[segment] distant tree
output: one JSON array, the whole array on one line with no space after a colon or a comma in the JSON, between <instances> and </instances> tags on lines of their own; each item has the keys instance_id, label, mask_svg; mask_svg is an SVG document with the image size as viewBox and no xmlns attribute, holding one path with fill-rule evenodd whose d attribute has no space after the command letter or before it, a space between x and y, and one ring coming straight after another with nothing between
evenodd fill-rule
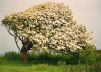
<instances>
[{"instance_id":1,"label":"distant tree","mask_svg":"<svg viewBox=\"0 0 101 72\"><path fill-rule=\"evenodd\" d=\"M2 21L2 23L6 28L10 35L14 37L15 41L16 44L24 59L24 62L26 62L28 61L27 57L27 53L31 48L35 49L40 50L40 52L46 51L50 53L54 53L52 52L65 54L70 53L76 53L88 47L95 48L94 41L93 43L93 38L90 32L89 33L84 25L80 25L76 23L76 22L73 18L71 10L66 6L60 3L56 3L48 2L49 3L40 4L26 10L22 12L16 13L14 13L5 17ZM22 48L20 48L18 44L18 40L20 40L22 43Z\"/></svg>"}]
</instances>

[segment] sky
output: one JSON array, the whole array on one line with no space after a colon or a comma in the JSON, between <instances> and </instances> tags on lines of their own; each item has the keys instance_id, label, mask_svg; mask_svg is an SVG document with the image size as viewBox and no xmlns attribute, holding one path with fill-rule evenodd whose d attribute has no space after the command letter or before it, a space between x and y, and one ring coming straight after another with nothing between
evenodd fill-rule
<instances>
[{"instance_id":1,"label":"sky","mask_svg":"<svg viewBox=\"0 0 101 72\"><path fill-rule=\"evenodd\" d=\"M65 5L69 6L70 9L72 9L73 15L78 24L84 24L87 28L89 31L93 31L94 43L95 41L96 47L97 49L101 49L100 44L101 46L101 39L100 41L101 33L101 13L100 15L101 11L101 0L0 0L0 54L3 54L4 52L11 51L18 51L18 50L15 44L13 37L10 36L7 31L6 28L1 25L1 21L5 16L10 14L14 12L17 12L25 10L25 9L33 7L33 6L41 3L50 2L64 3Z\"/></svg>"}]
</instances>

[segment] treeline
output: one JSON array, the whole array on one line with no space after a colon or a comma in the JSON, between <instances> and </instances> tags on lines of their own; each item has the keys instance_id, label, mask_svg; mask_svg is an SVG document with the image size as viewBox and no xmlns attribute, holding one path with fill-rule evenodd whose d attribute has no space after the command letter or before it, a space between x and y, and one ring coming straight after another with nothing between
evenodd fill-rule
<instances>
[{"instance_id":1,"label":"treeline","mask_svg":"<svg viewBox=\"0 0 101 72\"><path fill-rule=\"evenodd\" d=\"M97 53L101 54L101 50L96 50L96 54Z\"/></svg>"},{"instance_id":2,"label":"treeline","mask_svg":"<svg viewBox=\"0 0 101 72\"><path fill-rule=\"evenodd\" d=\"M81 53L80 55L70 55L72 54L64 55L56 55L55 53L55 55L47 53L46 52L37 54L33 53L29 53L28 56L29 62L34 63L45 63L52 64L56 64L60 61L65 61L67 65L68 64L80 64L78 63L83 64L87 64L85 63L91 64L101 62L101 50L97 50L95 51L90 53L89 51ZM22 61L23 60L21 54L14 52L8 52L6 53L2 56L0 56L0 60L15 60Z\"/></svg>"}]
</instances>

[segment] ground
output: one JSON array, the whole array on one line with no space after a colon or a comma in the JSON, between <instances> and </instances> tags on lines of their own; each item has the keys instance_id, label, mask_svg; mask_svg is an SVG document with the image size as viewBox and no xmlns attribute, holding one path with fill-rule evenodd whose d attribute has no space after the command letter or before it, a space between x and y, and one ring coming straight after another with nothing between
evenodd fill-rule
<instances>
[{"instance_id":1,"label":"ground","mask_svg":"<svg viewBox=\"0 0 101 72\"><path fill-rule=\"evenodd\" d=\"M67 71L71 72L75 72L76 71L72 71L75 69L76 70L77 69L78 70L79 65L51 65L53 64L48 65L50 64L35 64L29 63L25 64L21 62L15 61L1 61L0 64L0 72L69 72ZM81 65L79 66L82 66L82 69L84 65ZM84 72L83 70L82 72ZM74 69L72 69L72 68L73 68Z\"/></svg>"}]
</instances>

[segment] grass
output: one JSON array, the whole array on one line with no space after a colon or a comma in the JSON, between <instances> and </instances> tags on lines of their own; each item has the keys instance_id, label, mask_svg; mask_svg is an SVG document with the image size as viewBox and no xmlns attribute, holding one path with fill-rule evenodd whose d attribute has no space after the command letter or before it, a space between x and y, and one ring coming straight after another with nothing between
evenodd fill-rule
<instances>
[{"instance_id":1,"label":"grass","mask_svg":"<svg viewBox=\"0 0 101 72\"><path fill-rule=\"evenodd\" d=\"M2 56L0 56L0 72L101 72L101 52L93 53L90 54L92 55L86 55L84 54L88 52L86 52L81 55L79 59L77 56L67 55L53 55L45 53L44 53L37 55L33 54L29 54L29 61L30 59L29 63L25 63L27 64L23 63L23 62L22 58L20 54L15 52L9 52L7 53L6 53ZM88 62L90 63L86 63L86 60L90 61Z\"/></svg>"},{"instance_id":2,"label":"grass","mask_svg":"<svg viewBox=\"0 0 101 72\"><path fill-rule=\"evenodd\" d=\"M31 66L33 65L29 64L24 64L16 62L10 61L2 61L2 63L0 65L0 72L29 72L27 71L31 72Z\"/></svg>"},{"instance_id":3,"label":"grass","mask_svg":"<svg viewBox=\"0 0 101 72\"><path fill-rule=\"evenodd\" d=\"M73 69L78 70L79 65L65 65L65 64L64 65L59 65L58 63L57 65L52 65L52 64L32 64L32 63L23 64L22 62L19 62L19 61L2 61L0 62L0 72L75 72L75 71L73 71ZM80 65L83 68L85 67L85 65ZM84 69L83 69L84 70ZM79 72L79 71L78 72ZM82 72L83 72L83 71Z\"/></svg>"},{"instance_id":4,"label":"grass","mask_svg":"<svg viewBox=\"0 0 101 72\"><path fill-rule=\"evenodd\" d=\"M42 64L38 63L40 64L28 63L24 64L24 63L20 61L16 61L12 60L14 61L1 60L0 63L0 72L101 72L101 63L100 65L96 64L98 65L93 65L88 67L84 64L70 65L66 65L65 62L63 62L59 61L56 65L50 64Z\"/></svg>"}]
</instances>

